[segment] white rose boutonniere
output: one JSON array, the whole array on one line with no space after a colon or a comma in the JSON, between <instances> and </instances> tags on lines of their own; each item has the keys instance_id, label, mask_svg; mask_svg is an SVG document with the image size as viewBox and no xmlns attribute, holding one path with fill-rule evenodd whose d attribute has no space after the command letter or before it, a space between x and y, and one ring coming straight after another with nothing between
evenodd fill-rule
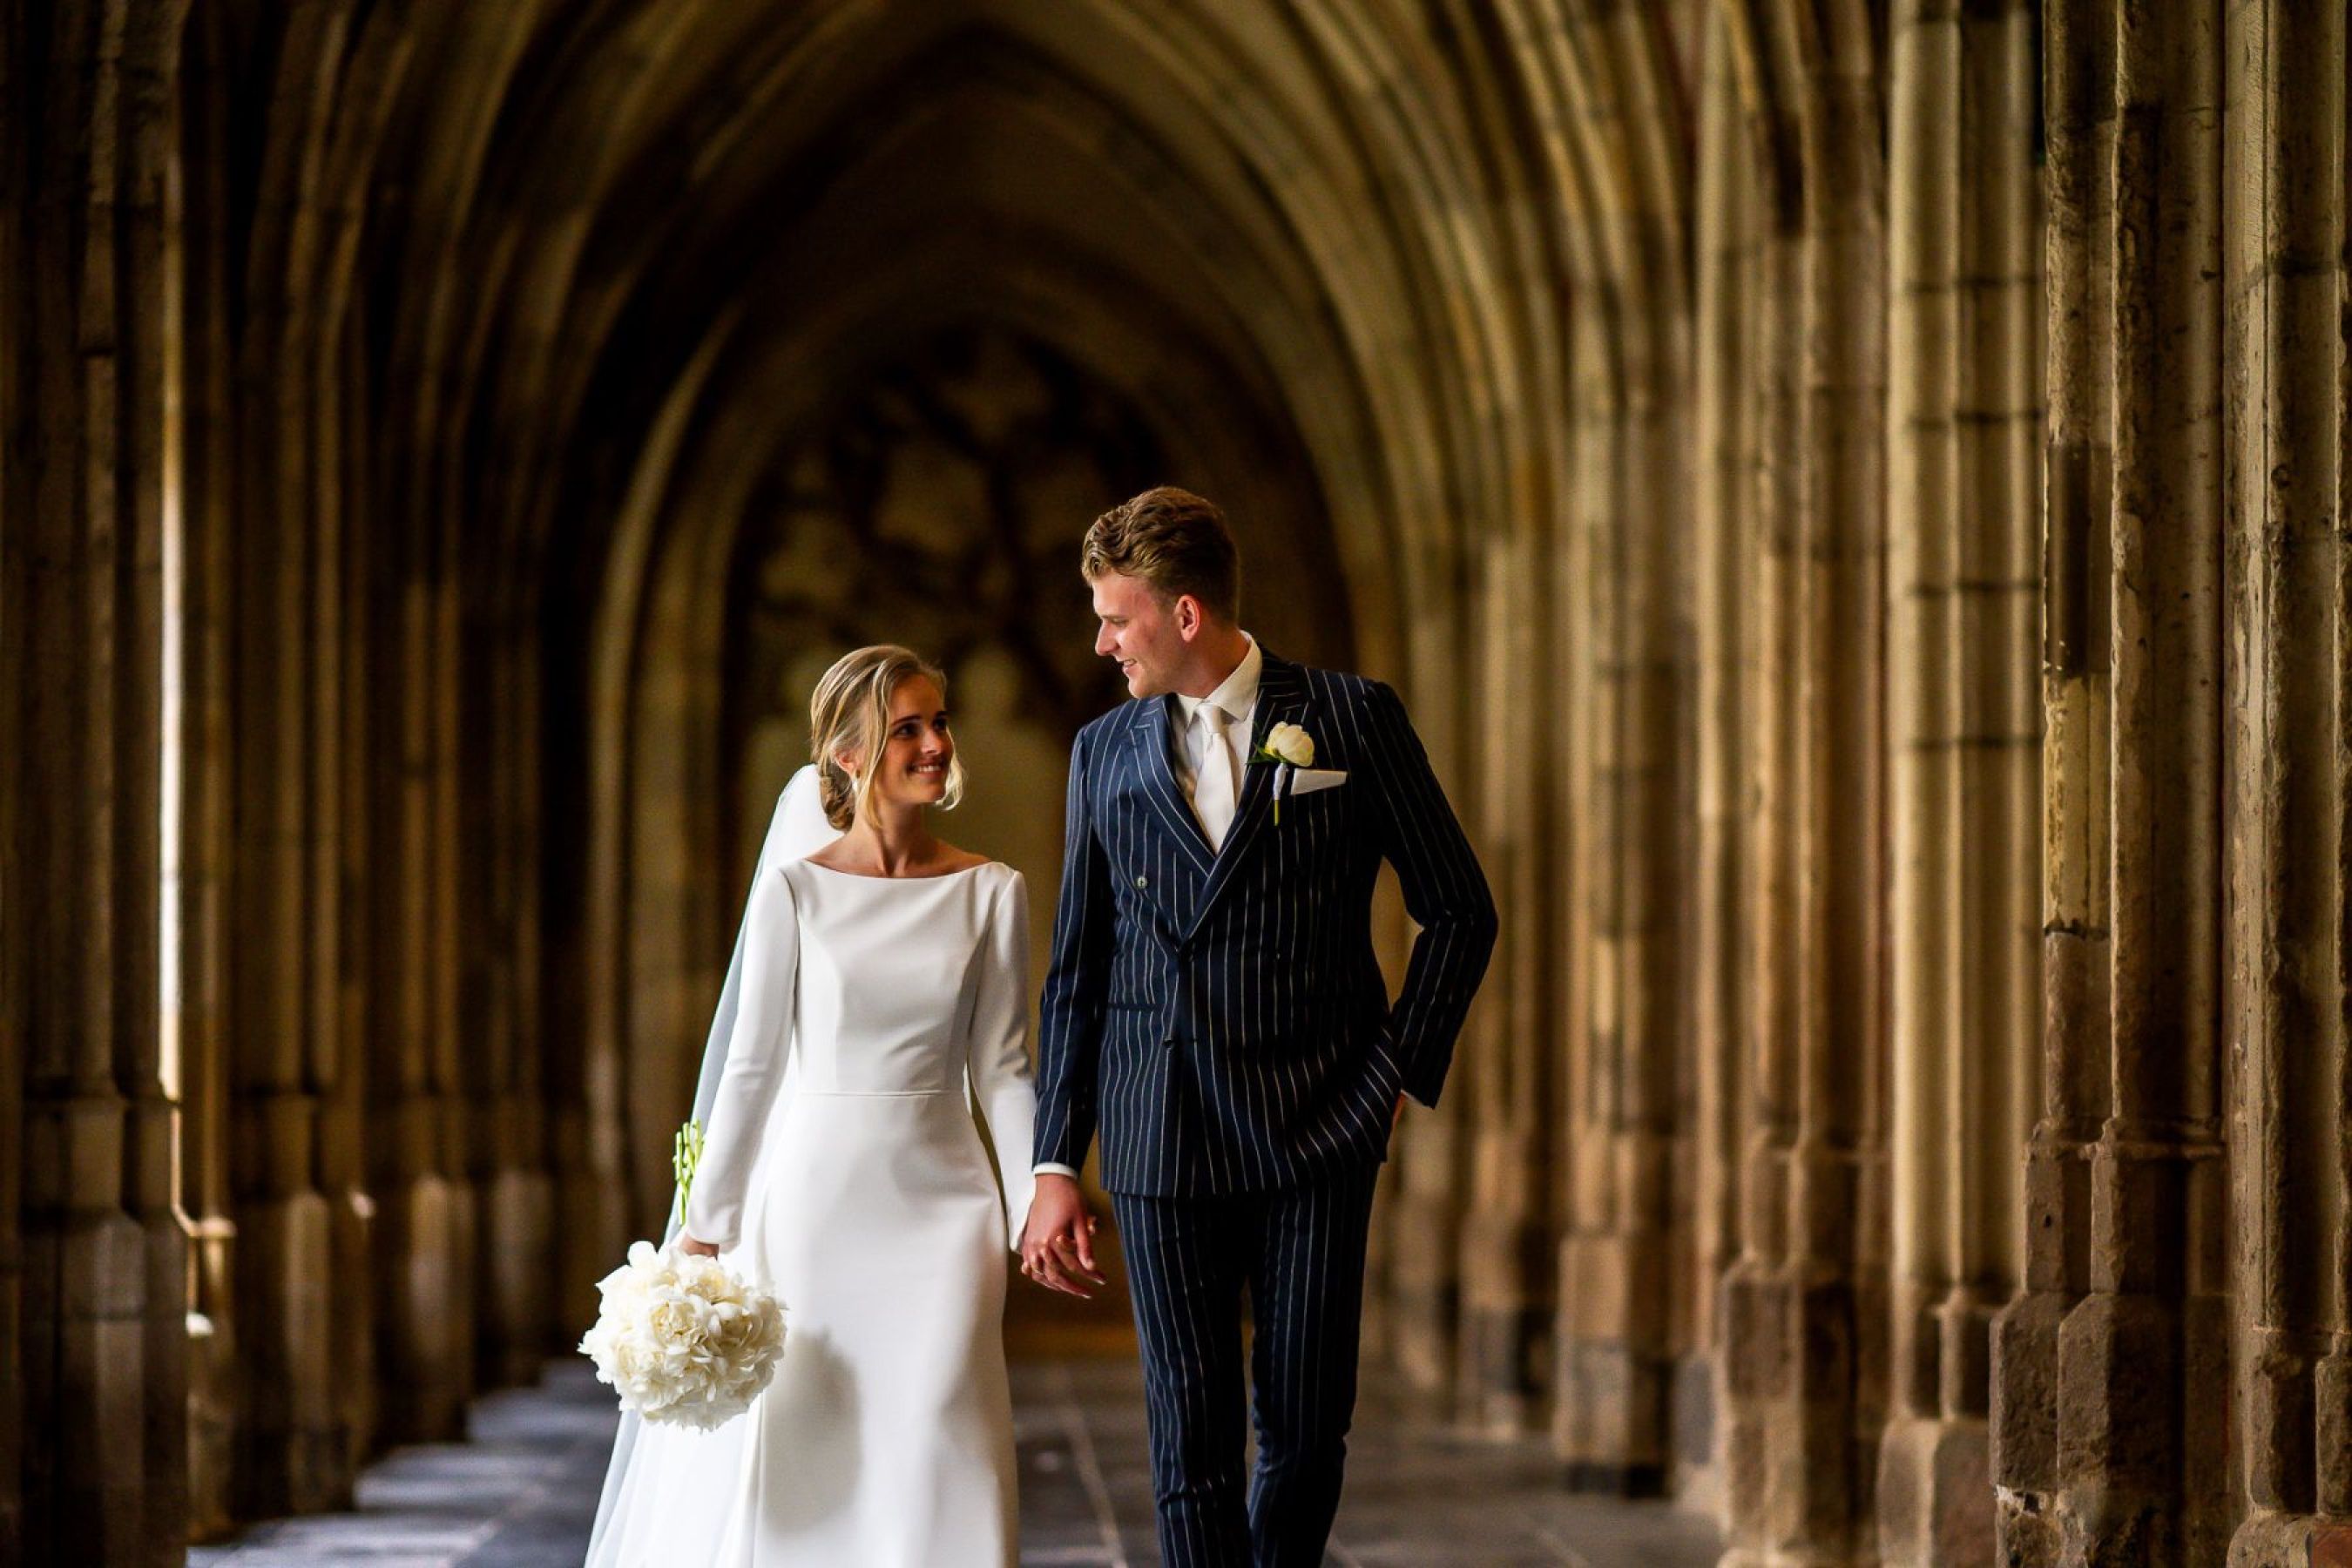
<instances>
[{"instance_id":1,"label":"white rose boutonniere","mask_svg":"<svg viewBox=\"0 0 2352 1568\"><path fill-rule=\"evenodd\" d=\"M1314 740L1304 729L1295 723L1278 722L1272 725L1251 759L1252 763L1272 763L1277 766L1273 819L1279 824L1282 802L1290 778L1297 769L1313 766L1316 752Z\"/></svg>"}]
</instances>

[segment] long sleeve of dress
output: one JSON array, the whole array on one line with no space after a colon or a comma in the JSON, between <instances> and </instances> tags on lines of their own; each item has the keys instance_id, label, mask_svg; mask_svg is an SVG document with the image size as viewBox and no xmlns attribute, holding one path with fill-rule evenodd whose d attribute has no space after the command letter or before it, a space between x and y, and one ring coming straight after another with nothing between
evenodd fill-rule
<instances>
[{"instance_id":1,"label":"long sleeve of dress","mask_svg":"<svg viewBox=\"0 0 2352 1568\"><path fill-rule=\"evenodd\" d=\"M986 929L967 1057L971 1082L997 1153L1004 1187L1010 1245L1017 1245L1034 1189L1030 1159L1035 1116L1035 1095L1029 1054L1029 911L1025 879L1015 871L1003 882Z\"/></svg>"},{"instance_id":2,"label":"long sleeve of dress","mask_svg":"<svg viewBox=\"0 0 2352 1568\"><path fill-rule=\"evenodd\" d=\"M743 969L738 1015L705 1135L704 1151L693 1181L682 1226L688 1235L725 1250L738 1242L745 1196L792 1044L799 942L797 907L781 867L765 869L747 909Z\"/></svg>"}]
</instances>

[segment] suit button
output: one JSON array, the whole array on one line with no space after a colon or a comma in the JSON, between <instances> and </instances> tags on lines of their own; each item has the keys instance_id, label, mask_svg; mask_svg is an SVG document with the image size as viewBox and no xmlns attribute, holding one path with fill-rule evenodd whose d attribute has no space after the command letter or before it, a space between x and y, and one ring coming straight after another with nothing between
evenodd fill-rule
<instances>
[{"instance_id":1,"label":"suit button","mask_svg":"<svg viewBox=\"0 0 2352 1568\"><path fill-rule=\"evenodd\" d=\"M1139 875L1134 879L1134 886L1139 889L1147 887L1147 878Z\"/></svg>"}]
</instances>

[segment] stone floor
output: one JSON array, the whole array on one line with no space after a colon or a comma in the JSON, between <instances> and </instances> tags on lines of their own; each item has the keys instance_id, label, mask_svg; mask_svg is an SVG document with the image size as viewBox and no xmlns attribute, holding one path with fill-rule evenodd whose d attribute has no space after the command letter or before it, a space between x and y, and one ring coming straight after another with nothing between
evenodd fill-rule
<instances>
[{"instance_id":1,"label":"stone floor","mask_svg":"<svg viewBox=\"0 0 2352 1568\"><path fill-rule=\"evenodd\" d=\"M402 1448L386 1457L362 1480L356 1513L278 1521L189 1554L194 1568L326 1568L341 1563L380 1568L573 1568L582 1558L614 1421L608 1398L583 1362L554 1365L541 1388L499 1393L475 1406L470 1443ZM1459 1439L1408 1419L1370 1378L1350 1446L1349 1489L1328 1561L1344 1568L1386 1565L1581 1565L1585 1568L1696 1568L1716 1562L1718 1538L1705 1520L1663 1506L1574 1498L1558 1487L1558 1468L1537 1444L1504 1445ZM1139 1568L1157 1563L1139 1385L1131 1360L1020 1363L1015 1378L1024 1513L1023 1563Z\"/></svg>"}]
</instances>

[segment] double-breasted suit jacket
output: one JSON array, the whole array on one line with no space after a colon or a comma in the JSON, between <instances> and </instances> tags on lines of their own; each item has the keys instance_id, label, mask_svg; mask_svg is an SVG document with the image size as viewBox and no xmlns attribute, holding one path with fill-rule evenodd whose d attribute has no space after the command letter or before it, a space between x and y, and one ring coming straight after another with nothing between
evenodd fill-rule
<instances>
[{"instance_id":1,"label":"double-breasted suit jacket","mask_svg":"<svg viewBox=\"0 0 2352 1568\"><path fill-rule=\"evenodd\" d=\"M1275 803L1276 766L1252 763L1222 847L1213 852L1172 767L1168 698L1133 700L1088 724L1076 738L1069 779L1064 870L1043 1007L1035 1161L1078 1166L1099 1131L1104 1187L1115 1193L1181 1198L1287 1187L1383 1159L1397 1090L1433 1104L1496 935L1496 913L1483 875L1394 690L1377 680L1304 666L1265 654L1250 752L1276 722L1299 724L1315 742L1317 770L1344 770L1345 782ZM1396 867L1408 911L1420 927L1402 991L1391 1005L1376 961L1370 921L1374 881L1382 859Z\"/></svg>"}]
</instances>

